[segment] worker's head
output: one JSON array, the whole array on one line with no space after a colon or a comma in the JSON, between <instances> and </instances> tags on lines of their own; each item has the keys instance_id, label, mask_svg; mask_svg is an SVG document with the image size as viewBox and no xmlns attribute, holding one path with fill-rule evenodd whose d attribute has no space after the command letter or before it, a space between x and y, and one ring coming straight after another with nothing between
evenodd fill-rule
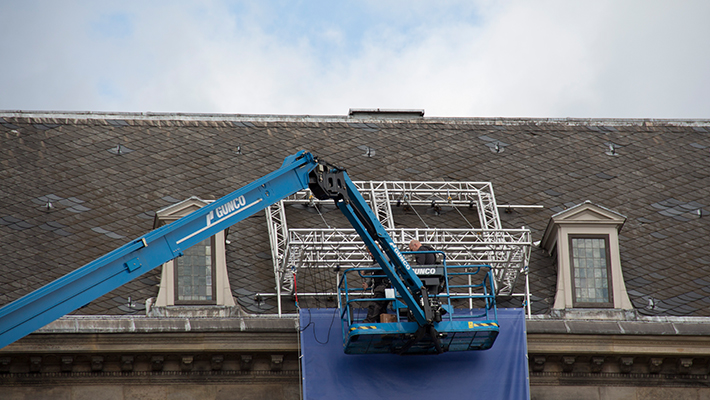
<instances>
[{"instance_id":1,"label":"worker's head","mask_svg":"<svg viewBox=\"0 0 710 400\"><path fill-rule=\"evenodd\" d=\"M421 246L421 242L420 242L417 240L411 240L409 244L409 247L410 251L417 251Z\"/></svg>"}]
</instances>

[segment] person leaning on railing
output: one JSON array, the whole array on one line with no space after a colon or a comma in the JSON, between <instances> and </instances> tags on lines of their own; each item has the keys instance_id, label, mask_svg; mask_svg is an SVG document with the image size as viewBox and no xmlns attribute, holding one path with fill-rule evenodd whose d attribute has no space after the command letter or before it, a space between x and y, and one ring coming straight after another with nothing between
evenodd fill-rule
<instances>
[{"instance_id":1,"label":"person leaning on railing","mask_svg":"<svg viewBox=\"0 0 710 400\"><path fill-rule=\"evenodd\" d=\"M415 259L417 265L432 265L436 264L436 253L420 253L414 255ZM409 249L412 251L416 251L425 252L434 251L434 249L427 245L423 245L420 241L416 240L411 240L409 244Z\"/></svg>"}]
</instances>

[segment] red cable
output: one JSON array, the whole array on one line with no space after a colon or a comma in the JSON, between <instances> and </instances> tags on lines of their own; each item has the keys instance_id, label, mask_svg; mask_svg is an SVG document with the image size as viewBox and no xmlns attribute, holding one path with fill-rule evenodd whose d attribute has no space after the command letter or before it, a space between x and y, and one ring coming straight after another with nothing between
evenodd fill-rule
<instances>
[{"instance_id":1,"label":"red cable","mask_svg":"<svg viewBox=\"0 0 710 400\"><path fill-rule=\"evenodd\" d=\"M296 307L299 308L298 302L297 291L297 285L296 274L297 273L293 272L294 284L294 290Z\"/></svg>"}]
</instances>

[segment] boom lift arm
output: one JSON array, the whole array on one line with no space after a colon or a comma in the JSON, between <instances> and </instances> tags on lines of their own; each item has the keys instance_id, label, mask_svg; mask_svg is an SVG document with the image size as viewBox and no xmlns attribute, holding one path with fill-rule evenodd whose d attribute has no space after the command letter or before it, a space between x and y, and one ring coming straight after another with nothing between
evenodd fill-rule
<instances>
[{"instance_id":1,"label":"boom lift arm","mask_svg":"<svg viewBox=\"0 0 710 400\"><path fill-rule=\"evenodd\" d=\"M363 239L369 249L388 276L421 327L432 327L431 310L427 308L428 296L420 281L345 172L320 161L309 152L301 151L286 158L279 169L176 221L151 232L105 255L21 298L0 308L0 349L145 273L183 254L183 250L239 222L278 201L308 187L321 199L332 198Z\"/></svg>"},{"instance_id":2,"label":"boom lift arm","mask_svg":"<svg viewBox=\"0 0 710 400\"><path fill-rule=\"evenodd\" d=\"M336 205L350 222L388 278L398 295L397 299L406 305L410 322L360 323L353 321L350 316L350 304L341 305L341 317L343 321L343 333L345 352L349 354L369 353L426 354L438 354L448 351L482 350L491 347L498 333L498 325L496 320L472 321L453 320L450 314L448 321L442 321L443 310L438 298L438 293L428 293L427 288L406 260L344 170L321 162L310 175L311 181L309 185L312 193L319 199L333 199ZM494 308L492 286L488 295L475 297L486 298L487 307ZM492 275L488 270L488 283L492 282ZM488 317L488 308L480 316ZM478 272L481 266L474 266Z\"/></svg>"},{"instance_id":3,"label":"boom lift arm","mask_svg":"<svg viewBox=\"0 0 710 400\"><path fill-rule=\"evenodd\" d=\"M333 199L336 205L345 216L363 241L374 258L399 294L409 310L411 315L418 325L416 332L400 347L395 351L403 354L425 337L431 342L435 353L439 354L444 352L435 325L435 316L440 315L434 312L426 287L414 272L385 229L379 221L344 169L320 163L311 174L311 182L309 186L314 195L320 200ZM349 344L354 338L345 336L346 352L352 351Z\"/></svg>"},{"instance_id":4,"label":"boom lift arm","mask_svg":"<svg viewBox=\"0 0 710 400\"><path fill-rule=\"evenodd\" d=\"M428 303L426 289L419 278L414 272L373 212L348 176L344 169L321 164L311 174L311 182L309 186L313 194L320 199L333 199L336 205L346 217L362 239L379 265L384 266L383 270L396 290L403 296L403 300L413 314L414 318L420 326L432 325L433 320Z\"/></svg>"}]
</instances>

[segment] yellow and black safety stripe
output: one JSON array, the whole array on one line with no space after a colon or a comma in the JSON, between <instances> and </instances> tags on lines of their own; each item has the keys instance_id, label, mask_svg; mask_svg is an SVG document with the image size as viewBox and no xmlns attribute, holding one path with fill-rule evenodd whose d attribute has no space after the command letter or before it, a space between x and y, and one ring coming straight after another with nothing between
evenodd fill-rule
<instances>
[{"instance_id":1,"label":"yellow and black safety stripe","mask_svg":"<svg viewBox=\"0 0 710 400\"><path fill-rule=\"evenodd\" d=\"M500 326L496 323L490 322L492 323L474 323L473 321L469 321L468 324L468 328L471 329L479 327L498 327ZM379 327L375 326L359 326L355 327L351 327L350 330L351 332L358 329L376 329Z\"/></svg>"},{"instance_id":2,"label":"yellow and black safety stripe","mask_svg":"<svg viewBox=\"0 0 710 400\"><path fill-rule=\"evenodd\" d=\"M468 322L468 326L469 328L482 327L488 327L493 326L498 327L500 326L496 323L475 323L471 321Z\"/></svg>"},{"instance_id":3,"label":"yellow and black safety stripe","mask_svg":"<svg viewBox=\"0 0 710 400\"><path fill-rule=\"evenodd\" d=\"M354 327L350 328L350 331L353 331L357 329L377 329L377 326L357 326L359 327Z\"/></svg>"}]
</instances>

